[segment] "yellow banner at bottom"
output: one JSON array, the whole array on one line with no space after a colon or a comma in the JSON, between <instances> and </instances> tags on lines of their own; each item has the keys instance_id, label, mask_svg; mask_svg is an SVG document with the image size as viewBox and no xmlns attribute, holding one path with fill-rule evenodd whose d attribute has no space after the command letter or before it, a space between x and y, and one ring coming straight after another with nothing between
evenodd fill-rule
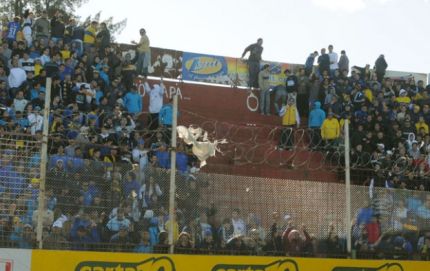
<instances>
[{"instance_id":1,"label":"yellow banner at bottom","mask_svg":"<svg viewBox=\"0 0 430 271\"><path fill-rule=\"evenodd\" d=\"M31 270L42 271L115 271L288 271L407 271L423 271L430 270L430 262L410 261L369 260L325 259L313 258L297 258L240 256L219 256L169 255L143 254L113 253L88 252L33 250Z\"/></svg>"}]
</instances>

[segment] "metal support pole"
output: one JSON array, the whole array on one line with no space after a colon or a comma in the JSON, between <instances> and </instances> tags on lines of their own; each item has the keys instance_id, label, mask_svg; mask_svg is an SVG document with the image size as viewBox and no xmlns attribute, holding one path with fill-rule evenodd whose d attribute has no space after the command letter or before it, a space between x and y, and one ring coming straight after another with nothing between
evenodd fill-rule
<instances>
[{"instance_id":1,"label":"metal support pole","mask_svg":"<svg viewBox=\"0 0 430 271\"><path fill-rule=\"evenodd\" d=\"M174 253L174 239L175 215L175 199L176 187L175 183L176 173L176 152L177 122L178 100L177 92L173 96L173 116L172 120L171 143L171 161L170 182L169 205L169 213L170 229L168 234L169 244L169 253L172 254Z\"/></svg>"},{"instance_id":2,"label":"metal support pole","mask_svg":"<svg viewBox=\"0 0 430 271\"><path fill-rule=\"evenodd\" d=\"M351 254L352 245L351 226L352 228L351 221L351 194L350 171L350 149L349 126L349 120L345 119L344 127L345 149L345 183L346 205L346 229L347 251L350 256Z\"/></svg>"},{"instance_id":3,"label":"metal support pole","mask_svg":"<svg viewBox=\"0 0 430 271\"><path fill-rule=\"evenodd\" d=\"M47 152L48 148L49 122L51 96L52 78L48 77L46 79L46 83L45 102L43 120L42 143L41 149L40 172L40 181L38 201L38 211L36 235L40 250L43 248L43 220L45 209L45 192L46 174L48 158Z\"/></svg>"}]
</instances>

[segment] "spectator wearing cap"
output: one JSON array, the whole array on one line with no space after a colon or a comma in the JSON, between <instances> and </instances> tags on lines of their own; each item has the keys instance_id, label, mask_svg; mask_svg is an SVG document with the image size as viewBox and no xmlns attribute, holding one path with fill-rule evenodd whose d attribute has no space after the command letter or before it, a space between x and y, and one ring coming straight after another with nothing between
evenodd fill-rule
<instances>
[{"instance_id":1,"label":"spectator wearing cap","mask_svg":"<svg viewBox=\"0 0 430 271\"><path fill-rule=\"evenodd\" d=\"M258 75L258 85L260 89L260 101L259 99L260 107L260 113L263 115L270 115L270 73L269 69L270 65L269 64L265 64L262 68Z\"/></svg>"},{"instance_id":2,"label":"spectator wearing cap","mask_svg":"<svg viewBox=\"0 0 430 271\"><path fill-rule=\"evenodd\" d=\"M329 112L328 114L328 118L325 119L321 127L321 138L325 141L326 147L332 147L336 142L340 135L340 126L338 120L333 116L333 112Z\"/></svg>"},{"instance_id":3,"label":"spectator wearing cap","mask_svg":"<svg viewBox=\"0 0 430 271\"><path fill-rule=\"evenodd\" d=\"M296 107L294 98L290 98L287 105L286 106L282 116L282 123L283 127L281 137L281 141L279 147L280 149L291 148L293 147L294 143L294 128L300 126L300 118L299 113Z\"/></svg>"}]
</instances>

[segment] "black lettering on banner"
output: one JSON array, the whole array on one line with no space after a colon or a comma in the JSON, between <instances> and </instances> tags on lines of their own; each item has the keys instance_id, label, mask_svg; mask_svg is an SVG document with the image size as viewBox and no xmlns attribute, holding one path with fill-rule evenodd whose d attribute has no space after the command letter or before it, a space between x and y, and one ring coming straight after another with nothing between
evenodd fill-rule
<instances>
[{"instance_id":1,"label":"black lettering on banner","mask_svg":"<svg viewBox=\"0 0 430 271\"><path fill-rule=\"evenodd\" d=\"M158 258L151 258L141 262L136 263L124 262L115 262L93 261L87 261L79 263L76 267L74 271L176 271L174 263L170 258L166 257L160 257Z\"/></svg>"},{"instance_id":2,"label":"black lettering on banner","mask_svg":"<svg viewBox=\"0 0 430 271\"><path fill-rule=\"evenodd\" d=\"M403 267L398 263L388 263L376 268L352 267L336 267L331 271L404 271Z\"/></svg>"},{"instance_id":3,"label":"black lettering on banner","mask_svg":"<svg viewBox=\"0 0 430 271\"><path fill-rule=\"evenodd\" d=\"M281 260L274 262L267 265L253 265L247 264L249 265L221 264L217 265L212 268L212 271L299 271L298 267L296 262L292 260Z\"/></svg>"}]
</instances>

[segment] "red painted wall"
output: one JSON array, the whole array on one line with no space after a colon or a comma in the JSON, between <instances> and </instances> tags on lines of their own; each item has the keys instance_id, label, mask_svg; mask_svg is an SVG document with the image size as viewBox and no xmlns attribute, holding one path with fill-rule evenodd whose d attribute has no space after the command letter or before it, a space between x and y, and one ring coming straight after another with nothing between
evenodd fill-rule
<instances>
[{"instance_id":1,"label":"red painted wall","mask_svg":"<svg viewBox=\"0 0 430 271\"><path fill-rule=\"evenodd\" d=\"M209 159L208 164L202 170L208 172L247 176L312 180L323 181L337 181L337 175L332 168L325 165L323 154L310 152L303 148L295 152L281 151L275 150L280 138L281 118L274 114L270 116L263 116L256 112L251 112L246 105L249 90L207 85L185 83L181 82L177 83L165 82L167 93L171 87L180 89L181 97L179 101L179 112L178 124L187 126L191 124L203 128L209 132L209 136L215 139L226 138L230 143L221 146L223 153ZM144 112L148 107L148 95L144 96ZM258 91L254 92L258 97ZM169 98L165 97L165 103ZM307 140L304 136L303 142ZM150 84L155 83L151 80Z\"/></svg>"}]
</instances>

